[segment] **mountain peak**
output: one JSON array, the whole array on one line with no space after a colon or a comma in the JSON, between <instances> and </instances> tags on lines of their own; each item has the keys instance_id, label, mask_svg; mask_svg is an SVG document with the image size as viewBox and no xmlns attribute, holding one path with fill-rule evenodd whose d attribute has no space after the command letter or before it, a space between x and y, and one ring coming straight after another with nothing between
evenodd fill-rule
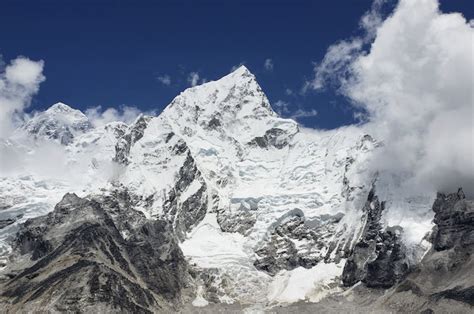
<instances>
[{"instance_id":1,"label":"mountain peak","mask_svg":"<svg viewBox=\"0 0 474 314\"><path fill-rule=\"evenodd\" d=\"M58 102L50 107L45 111L38 113L25 124L22 128L36 137L42 137L57 140L62 144L67 145L71 143L76 133L82 133L88 130L92 127L86 115L79 110L73 108L61 102Z\"/></svg>"},{"instance_id":2,"label":"mountain peak","mask_svg":"<svg viewBox=\"0 0 474 314\"><path fill-rule=\"evenodd\" d=\"M240 65L240 66L236 68L236 69L231 72L231 75L238 76L244 76L253 75L248 68L244 65Z\"/></svg>"},{"instance_id":3,"label":"mountain peak","mask_svg":"<svg viewBox=\"0 0 474 314\"><path fill-rule=\"evenodd\" d=\"M58 102L49 107L46 111L49 112L69 112L78 111L67 105L61 102Z\"/></svg>"}]
</instances>

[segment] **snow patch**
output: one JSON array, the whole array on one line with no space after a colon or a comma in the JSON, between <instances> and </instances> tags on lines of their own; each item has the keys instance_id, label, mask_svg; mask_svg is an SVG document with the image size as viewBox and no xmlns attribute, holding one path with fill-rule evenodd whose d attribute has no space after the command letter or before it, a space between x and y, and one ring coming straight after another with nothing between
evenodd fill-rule
<instances>
[{"instance_id":1,"label":"snow patch","mask_svg":"<svg viewBox=\"0 0 474 314\"><path fill-rule=\"evenodd\" d=\"M338 264L332 263L320 263L310 269L299 267L290 271L282 271L276 275L269 288L268 298L271 303L291 303L301 301L319 302L323 298L339 289L337 284L338 277L342 275L343 267L346 260L341 260Z\"/></svg>"}]
</instances>

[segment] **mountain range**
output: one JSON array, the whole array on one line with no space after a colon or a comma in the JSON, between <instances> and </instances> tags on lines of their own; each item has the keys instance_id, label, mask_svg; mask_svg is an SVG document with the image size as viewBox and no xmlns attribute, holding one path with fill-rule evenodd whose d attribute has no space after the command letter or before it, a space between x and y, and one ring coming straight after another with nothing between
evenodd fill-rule
<instances>
[{"instance_id":1,"label":"mountain range","mask_svg":"<svg viewBox=\"0 0 474 314\"><path fill-rule=\"evenodd\" d=\"M447 193L396 194L401 190L382 183L373 162L373 155L387 144L373 137L363 125L342 127L334 130L317 130L305 128L293 120L280 117L273 109L255 77L244 65L223 78L190 88L181 93L157 116L140 115L133 123L113 122L97 126L82 112L62 103L58 103L30 118L7 139L0 139L2 157L0 179L0 302L6 311L182 313L249 312L424 312L470 312L474 303L474 201L466 198L461 189Z\"/></svg>"}]
</instances>

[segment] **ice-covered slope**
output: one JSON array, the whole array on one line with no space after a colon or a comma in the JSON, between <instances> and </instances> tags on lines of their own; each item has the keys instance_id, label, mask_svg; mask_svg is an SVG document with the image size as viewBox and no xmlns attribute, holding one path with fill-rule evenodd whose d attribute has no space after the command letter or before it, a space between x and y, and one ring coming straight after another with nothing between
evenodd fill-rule
<instances>
[{"instance_id":1,"label":"ice-covered slope","mask_svg":"<svg viewBox=\"0 0 474 314\"><path fill-rule=\"evenodd\" d=\"M272 275L281 271L290 271L299 267L309 268L320 263L338 264L349 252L363 223L361 210L371 186L372 174L366 172L366 163L371 152L379 144L360 128L349 127L331 131L315 131L300 128L293 120L279 118L273 110L253 75L243 66L219 80L188 89L175 98L160 116L147 121L140 139L130 146L120 183L130 188L148 217L166 217L175 225L182 240L182 250L198 268L219 273L213 284L221 289L219 299L224 300L267 301ZM299 230L295 231L290 225L296 218ZM226 277L227 285L225 289L219 283ZM184 172L189 176L183 180ZM317 226L318 232L311 231Z\"/></svg>"}]
</instances>

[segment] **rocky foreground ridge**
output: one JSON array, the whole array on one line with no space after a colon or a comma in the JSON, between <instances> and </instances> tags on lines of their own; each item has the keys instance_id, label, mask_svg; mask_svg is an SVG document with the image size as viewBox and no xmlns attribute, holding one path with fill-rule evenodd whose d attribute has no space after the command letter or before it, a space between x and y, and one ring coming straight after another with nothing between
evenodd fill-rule
<instances>
[{"instance_id":1,"label":"rocky foreground ridge","mask_svg":"<svg viewBox=\"0 0 474 314\"><path fill-rule=\"evenodd\" d=\"M3 308L10 312L23 311L89 311L150 313L155 312L186 311L185 305L194 298L193 287L203 278L186 261L172 230L166 221L146 219L143 214L135 209L126 189L118 189L107 195L81 198L74 194L66 194L50 214L26 221L13 239L14 250L7 268L2 272L1 285L2 291L1 300ZM474 249L474 201L466 199L460 190L456 193L446 195L440 193L432 206L435 213L435 226L430 237L432 247L424 256L419 264L410 267L402 262L404 252L395 231L381 232L378 219L383 206L371 191L365 207L367 215L367 224L360 241L350 252L338 285L349 287L359 300L373 299L373 305L359 304L343 290L318 303L299 305L302 311L316 310L334 302L334 311L354 303L362 309L408 312L446 311L461 313L472 309L474 297L473 253ZM292 224L301 225L292 218ZM207 291L210 300L213 291Z\"/></svg>"}]
</instances>

